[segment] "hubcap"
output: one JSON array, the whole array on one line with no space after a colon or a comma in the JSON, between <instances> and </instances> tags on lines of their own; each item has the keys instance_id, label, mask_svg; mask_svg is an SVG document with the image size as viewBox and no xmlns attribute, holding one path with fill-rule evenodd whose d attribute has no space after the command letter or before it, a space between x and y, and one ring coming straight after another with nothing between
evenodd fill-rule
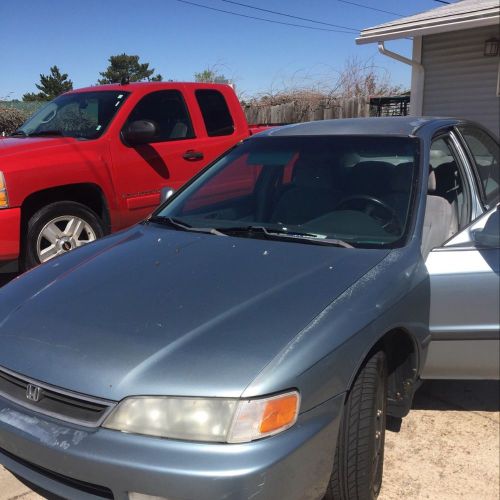
<instances>
[{"instance_id":1,"label":"hubcap","mask_svg":"<svg viewBox=\"0 0 500 500\"><path fill-rule=\"evenodd\" d=\"M57 256L96 240L96 234L90 225L83 219L79 217L67 215L55 218L48 222L42 229L37 240L37 256L40 262L43 263Z\"/></svg>"}]
</instances>

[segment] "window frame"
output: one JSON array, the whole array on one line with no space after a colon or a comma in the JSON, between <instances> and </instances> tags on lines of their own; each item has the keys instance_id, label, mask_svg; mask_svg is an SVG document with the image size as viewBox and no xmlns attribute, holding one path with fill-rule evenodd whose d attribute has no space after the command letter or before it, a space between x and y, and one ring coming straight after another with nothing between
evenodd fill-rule
<instances>
[{"instance_id":1,"label":"window frame","mask_svg":"<svg viewBox=\"0 0 500 500\"><path fill-rule=\"evenodd\" d=\"M479 130L484 133L493 141L498 144L498 140L488 131L484 128L476 124L465 123L454 126L454 131L460 143L461 147L464 151L473 174L475 184L479 199L482 205L483 211L487 211L500 202L500 198L494 205L490 205L487 199L482 179L479 173L479 171L475 157L470 148L467 141L462 133L461 128L467 128L467 127ZM499 198L500 196L500 188L499 190Z\"/></svg>"},{"instance_id":2,"label":"window frame","mask_svg":"<svg viewBox=\"0 0 500 500\"><path fill-rule=\"evenodd\" d=\"M142 97L137 101L125 120L120 131L120 138L123 144L126 145L125 140L124 142L122 132L130 122L130 118L138 106L142 103L144 99L149 98L150 96L167 93L176 93L180 98L180 102L183 106L186 113L186 116L189 121L192 134L186 137L160 139L149 141L148 144L164 143L171 142L190 140L197 138L192 117L191 116L190 110L182 91L178 89L159 89L140 96Z\"/></svg>"}]
</instances>

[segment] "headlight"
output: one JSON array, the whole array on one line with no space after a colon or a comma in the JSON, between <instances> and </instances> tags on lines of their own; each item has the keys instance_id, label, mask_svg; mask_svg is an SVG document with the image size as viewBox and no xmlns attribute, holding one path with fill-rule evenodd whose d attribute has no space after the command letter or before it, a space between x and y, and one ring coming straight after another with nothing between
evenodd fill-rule
<instances>
[{"instance_id":1,"label":"headlight","mask_svg":"<svg viewBox=\"0 0 500 500\"><path fill-rule=\"evenodd\" d=\"M238 443L247 442L281 432L291 427L296 422L299 410L300 398L296 390L281 395L265 398L245 400L214 398L146 397L133 397L123 400L108 417L102 425L106 428L126 432L175 439L195 441Z\"/></svg>"},{"instance_id":2,"label":"headlight","mask_svg":"<svg viewBox=\"0 0 500 500\"><path fill-rule=\"evenodd\" d=\"M2 172L0 172L0 209L9 207L7 191L5 180L4 176Z\"/></svg>"}]
</instances>

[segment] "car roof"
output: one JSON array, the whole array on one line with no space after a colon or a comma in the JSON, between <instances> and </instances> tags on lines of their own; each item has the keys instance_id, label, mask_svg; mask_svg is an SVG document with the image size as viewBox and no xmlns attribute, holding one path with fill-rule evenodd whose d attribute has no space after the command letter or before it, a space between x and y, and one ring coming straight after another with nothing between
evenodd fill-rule
<instances>
[{"instance_id":1,"label":"car roof","mask_svg":"<svg viewBox=\"0 0 500 500\"><path fill-rule=\"evenodd\" d=\"M455 125L462 122L462 120L451 118L427 117L415 117L408 116L404 117L388 117L343 119L325 120L303 123L294 124L267 130L258 136L281 136L318 135L382 135L405 136L420 136L425 131L432 133L441 128Z\"/></svg>"}]
</instances>

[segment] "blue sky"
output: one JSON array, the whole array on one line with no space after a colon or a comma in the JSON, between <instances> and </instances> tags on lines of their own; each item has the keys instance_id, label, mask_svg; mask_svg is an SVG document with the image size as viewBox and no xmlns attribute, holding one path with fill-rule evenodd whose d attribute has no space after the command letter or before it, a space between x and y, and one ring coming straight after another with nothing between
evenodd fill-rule
<instances>
[{"instance_id":1,"label":"blue sky","mask_svg":"<svg viewBox=\"0 0 500 500\"><path fill-rule=\"evenodd\" d=\"M355 34L302 29L238 17L193 6L173 0L87 0L83 1L64 0L26 0L22 2L0 1L0 97L20 98L24 92L33 91L41 73L47 74L50 66L55 64L68 73L76 88L94 84L106 66L109 55L125 52L139 55L167 79L190 81L195 73L209 66L216 66L228 77L235 79L239 91L246 96L278 89L284 85L299 84L306 80L329 79L342 67L347 57L357 57L364 61L372 58L375 65L388 70L394 83L409 87L410 73L409 67L380 55L375 45L355 46ZM245 4L357 29L376 25L398 17L390 14L362 8L335 0L240 0ZM358 3L403 15L409 15L443 5L433 0L352 0ZM332 27L304 22L245 8L220 0L191 0L197 3L238 13L280 21L333 29ZM409 56L412 42L404 40L391 43L390 48Z\"/></svg>"}]
</instances>

